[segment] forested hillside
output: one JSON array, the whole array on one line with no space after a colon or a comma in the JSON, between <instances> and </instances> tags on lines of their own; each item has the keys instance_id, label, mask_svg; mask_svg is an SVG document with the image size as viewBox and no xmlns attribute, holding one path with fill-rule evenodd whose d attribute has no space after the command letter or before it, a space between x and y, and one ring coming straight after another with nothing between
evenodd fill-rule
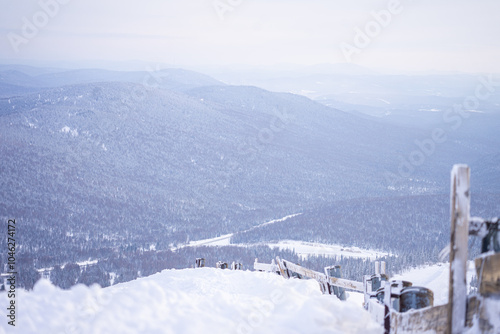
<instances>
[{"instance_id":1,"label":"forested hillside","mask_svg":"<svg viewBox=\"0 0 500 334\"><path fill-rule=\"evenodd\" d=\"M449 188L449 168L456 162L470 163L473 168L477 204L472 210L497 211L498 189L493 180L498 180L498 137L460 137L460 133L448 133L449 138L408 175L398 172L398 157L406 157L415 151L415 139L425 140L429 135L427 130L395 125L330 108L300 96L286 93L274 93L254 87L225 85L203 75L181 70L161 71L153 75L147 72L73 71L10 68L0 72L0 84L11 88L3 91L0 103L0 219L15 218L18 222L18 261L29 282L37 276L34 270L90 260L116 260L116 252L141 250L168 251L187 242L245 230L273 219L299 212L305 213L289 221L235 235L234 242L260 242L288 239L366 246L414 257L427 248L429 260L446 242L448 221L446 195ZM469 126L478 127L496 116L471 115ZM158 269L175 266L171 260L164 260ZM131 270L136 273L144 270L138 263ZM185 255L184 265L193 261ZM103 271L110 275L111 266Z\"/></svg>"}]
</instances>

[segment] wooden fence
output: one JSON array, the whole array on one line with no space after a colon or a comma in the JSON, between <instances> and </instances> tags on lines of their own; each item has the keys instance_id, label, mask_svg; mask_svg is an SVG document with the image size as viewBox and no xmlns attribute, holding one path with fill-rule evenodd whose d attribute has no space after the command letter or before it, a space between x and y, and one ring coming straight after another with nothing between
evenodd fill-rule
<instances>
[{"instance_id":1,"label":"wooden fence","mask_svg":"<svg viewBox=\"0 0 500 334\"><path fill-rule=\"evenodd\" d=\"M364 307L385 327L385 333L420 333L427 332L453 334L463 333L467 329L475 325L482 333L500 333L500 236L499 219L492 221L470 217L470 168L464 165L455 165L452 170L451 187L451 204L450 208L451 224L450 249L449 300L446 305L432 306L432 292L425 293L429 289L412 287L410 282L390 281L385 273L380 271L380 267L376 264L375 274L363 277L363 283L330 276L325 267L325 274L309 269L277 257L271 264L261 263L256 259L254 269L260 271L274 272L286 278L313 279L317 280L323 292L340 296L331 286L365 293ZM468 253L468 235L475 235L483 238L483 254L475 260L479 282L479 293L468 297L466 280ZM400 309L401 295L412 290L416 293L420 291L429 298L423 298L424 302L417 303L408 311ZM495 307L490 307L491 302Z\"/></svg>"}]
</instances>

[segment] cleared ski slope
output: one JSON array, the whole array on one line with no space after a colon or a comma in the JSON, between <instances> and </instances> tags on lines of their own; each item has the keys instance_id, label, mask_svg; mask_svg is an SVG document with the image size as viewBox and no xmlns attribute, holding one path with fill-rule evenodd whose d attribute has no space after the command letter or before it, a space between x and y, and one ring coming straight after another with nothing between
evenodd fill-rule
<instances>
[{"instance_id":1,"label":"cleared ski slope","mask_svg":"<svg viewBox=\"0 0 500 334\"><path fill-rule=\"evenodd\" d=\"M344 257L359 258L374 260L378 257L383 257L390 254L372 250L361 249L357 247L345 247L333 244L325 244L291 240L283 240L277 243L268 243L258 244L259 245L266 245L271 248L275 248L292 250L303 259L305 259L310 256L317 256L322 255L327 257L336 258ZM231 237L235 234L233 233L207 239L192 241L177 248L187 247L210 246L226 246L230 245L234 246L245 247L251 246L256 244L231 244ZM267 225L285 221L296 216L301 215L301 213L284 216L283 218L275 219L253 227L241 232L245 232L260 228ZM176 248L172 248L174 251Z\"/></svg>"},{"instance_id":2,"label":"cleared ski slope","mask_svg":"<svg viewBox=\"0 0 500 334\"><path fill-rule=\"evenodd\" d=\"M180 247L184 247L209 246L220 246L231 245L230 240L234 233L228 234L213 238L194 241L191 241L187 244ZM278 222L282 222L290 218L300 215L301 213L289 215L282 218L272 220L253 227L248 229L240 232L247 232L256 229L260 228L267 225L273 224Z\"/></svg>"}]
</instances>

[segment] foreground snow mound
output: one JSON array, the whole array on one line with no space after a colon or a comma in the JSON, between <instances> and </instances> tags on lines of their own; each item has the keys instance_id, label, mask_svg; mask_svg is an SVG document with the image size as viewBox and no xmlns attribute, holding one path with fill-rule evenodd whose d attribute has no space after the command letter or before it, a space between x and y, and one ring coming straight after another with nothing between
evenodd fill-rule
<instances>
[{"instance_id":1,"label":"foreground snow mound","mask_svg":"<svg viewBox=\"0 0 500 334\"><path fill-rule=\"evenodd\" d=\"M52 334L67 333L149 333L210 333L233 333L237 334L258 333L302 333L306 334L321 333L383 333L382 329L358 303L340 301L332 296L322 295L316 281L307 281L294 279L286 280L274 274L245 271L234 271L204 268L200 269L167 270L155 275L103 289L96 286L88 287L80 285L68 291L59 290L46 280L39 281L32 292L19 291L17 302L19 312L15 329L4 320L0 322L0 333L48 333ZM0 305L7 305L7 297L4 293L0 297Z\"/></svg>"}]
</instances>

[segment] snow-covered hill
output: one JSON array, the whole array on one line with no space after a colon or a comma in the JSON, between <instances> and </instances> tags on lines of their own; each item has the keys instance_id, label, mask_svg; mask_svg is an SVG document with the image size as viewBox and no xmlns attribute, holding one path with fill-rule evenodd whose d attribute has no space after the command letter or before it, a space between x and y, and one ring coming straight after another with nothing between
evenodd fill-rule
<instances>
[{"instance_id":1,"label":"snow-covered hill","mask_svg":"<svg viewBox=\"0 0 500 334\"><path fill-rule=\"evenodd\" d=\"M0 321L0 333L46 334L61 333L135 333L197 333L290 333L382 333L383 331L355 299L343 303L332 296L321 294L317 282L293 279L286 280L274 274L244 271L234 271L204 268L200 269L167 270L152 276L102 289L97 286L87 287L80 284L68 291L58 289L46 280L39 281L32 292L19 291L18 299L19 311L15 330L4 321ZM0 305L7 305L6 294L1 294Z\"/></svg>"}]
</instances>

